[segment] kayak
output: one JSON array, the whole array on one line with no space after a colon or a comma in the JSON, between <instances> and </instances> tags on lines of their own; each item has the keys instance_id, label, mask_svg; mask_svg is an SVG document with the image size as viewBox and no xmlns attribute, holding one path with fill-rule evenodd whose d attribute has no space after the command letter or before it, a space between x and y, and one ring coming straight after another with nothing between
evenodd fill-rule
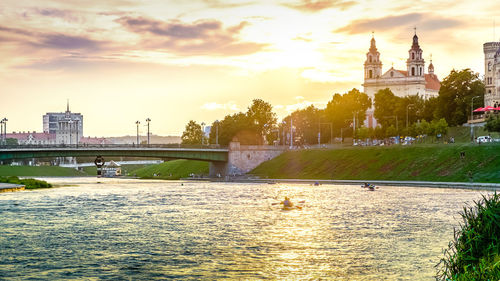
<instances>
[{"instance_id":1,"label":"kayak","mask_svg":"<svg viewBox=\"0 0 500 281\"><path fill-rule=\"evenodd\" d=\"M294 210L297 209L301 210L302 208L301 206L297 206L285 207L286 206L282 207L282 210L288 210L286 211L290 210Z\"/></svg>"}]
</instances>

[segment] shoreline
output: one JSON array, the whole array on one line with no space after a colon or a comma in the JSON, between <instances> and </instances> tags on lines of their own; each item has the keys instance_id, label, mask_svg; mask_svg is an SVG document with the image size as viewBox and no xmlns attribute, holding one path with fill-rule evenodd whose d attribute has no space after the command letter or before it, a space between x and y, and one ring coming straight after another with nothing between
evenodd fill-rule
<instances>
[{"instance_id":1,"label":"shoreline","mask_svg":"<svg viewBox=\"0 0 500 281\"><path fill-rule=\"evenodd\" d=\"M462 182L445 182L423 181L395 181L373 180L325 180L303 179L250 179L252 178L244 179L232 179L227 181L211 178L183 178L180 180L199 181L222 182L253 183L265 183L269 184L286 183L292 183L309 184L314 185L315 183L322 184L345 185L345 184L352 185L360 185L367 183L379 186L403 186L420 187L443 188L477 190L500 191L500 183Z\"/></svg>"},{"instance_id":2,"label":"shoreline","mask_svg":"<svg viewBox=\"0 0 500 281\"><path fill-rule=\"evenodd\" d=\"M25 190L25 186L23 185L12 184L6 183L0 183L0 193L7 192L13 192Z\"/></svg>"}]
</instances>

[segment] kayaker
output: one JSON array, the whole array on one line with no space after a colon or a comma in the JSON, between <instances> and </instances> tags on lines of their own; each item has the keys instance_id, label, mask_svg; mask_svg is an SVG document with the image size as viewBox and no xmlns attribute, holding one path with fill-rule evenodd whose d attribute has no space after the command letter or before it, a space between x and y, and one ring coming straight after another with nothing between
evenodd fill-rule
<instances>
[{"instance_id":1,"label":"kayaker","mask_svg":"<svg viewBox=\"0 0 500 281\"><path fill-rule=\"evenodd\" d=\"M293 205L293 204L288 197L285 197L285 200L280 203L282 203L284 207L292 207Z\"/></svg>"}]
</instances>

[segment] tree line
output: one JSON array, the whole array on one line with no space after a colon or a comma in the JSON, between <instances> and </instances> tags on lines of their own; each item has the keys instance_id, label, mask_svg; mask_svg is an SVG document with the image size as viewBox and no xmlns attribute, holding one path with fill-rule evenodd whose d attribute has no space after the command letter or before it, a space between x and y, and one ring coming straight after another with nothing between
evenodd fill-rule
<instances>
[{"instance_id":1,"label":"tree line","mask_svg":"<svg viewBox=\"0 0 500 281\"><path fill-rule=\"evenodd\" d=\"M182 144L214 144L227 145L234 137L243 144L272 144L289 145L292 140L292 134L294 144L301 145L308 145L331 142L336 138L342 138L347 137L381 139L394 136L445 135L449 126L457 126L466 123L470 112L472 100L474 108L483 105L484 85L478 74L467 68L460 71L454 70L442 81L438 96L426 99L419 95L413 95L402 97L397 96L388 88L378 91L374 96L373 100L357 89L353 89L343 94L336 93L323 109L318 108L312 105L306 108L296 110L279 121L273 110L272 105L260 99L255 99L245 112L241 112L225 116L222 120L213 122L208 138L203 134L201 125L192 120L187 124L182 136ZM379 126L372 128L366 128L363 123L366 118L366 113L372 107Z\"/></svg>"}]
</instances>

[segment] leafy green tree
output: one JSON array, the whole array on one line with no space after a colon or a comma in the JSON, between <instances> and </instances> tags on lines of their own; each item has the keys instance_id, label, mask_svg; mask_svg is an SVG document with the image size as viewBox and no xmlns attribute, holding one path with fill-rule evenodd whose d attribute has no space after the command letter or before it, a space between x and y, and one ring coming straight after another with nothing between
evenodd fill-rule
<instances>
[{"instance_id":1,"label":"leafy green tree","mask_svg":"<svg viewBox=\"0 0 500 281\"><path fill-rule=\"evenodd\" d=\"M386 136L388 137L397 136L397 134L398 134L395 126L393 125L389 125L391 126L387 127L386 132Z\"/></svg>"},{"instance_id":2,"label":"leafy green tree","mask_svg":"<svg viewBox=\"0 0 500 281\"><path fill-rule=\"evenodd\" d=\"M448 125L445 119L443 118L442 118L438 120L433 120L431 123L431 131L434 136L441 135L444 137L446 134L447 136L448 129Z\"/></svg>"},{"instance_id":3,"label":"leafy green tree","mask_svg":"<svg viewBox=\"0 0 500 281\"><path fill-rule=\"evenodd\" d=\"M484 92L485 87L483 81L479 78L479 74L469 69L464 69L460 71L452 70L448 76L442 81L437 102L436 112L436 116L440 118L444 118L450 126L456 126L467 122L467 117L470 112L471 102L473 97L478 96L480 97L474 100L474 101L477 106L483 104Z\"/></svg>"},{"instance_id":4,"label":"leafy green tree","mask_svg":"<svg viewBox=\"0 0 500 281\"><path fill-rule=\"evenodd\" d=\"M7 138L6 141L6 145L12 146L17 145L18 145L18 140L15 138Z\"/></svg>"},{"instance_id":5,"label":"leafy green tree","mask_svg":"<svg viewBox=\"0 0 500 281\"><path fill-rule=\"evenodd\" d=\"M246 115L250 124L251 128L261 136L271 139L277 135L273 133L277 121L276 114L272 110L272 105L260 99L254 99L252 103L248 108Z\"/></svg>"},{"instance_id":6,"label":"leafy green tree","mask_svg":"<svg viewBox=\"0 0 500 281\"><path fill-rule=\"evenodd\" d=\"M202 141L204 136L202 130L201 125L192 120L190 120L186 126L181 138L182 142L182 144L202 144Z\"/></svg>"},{"instance_id":7,"label":"leafy green tree","mask_svg":"<svg viewBox=\"0 0 500 281\"><path fill-rule=\"evenodd\" d=\"M491 115L488 118L484 127L488 132L500 132L500 119L498 115L495 116Z\"/></svg>"},{"instance_id":8,"label":"leafy green tree","mask_svg":"<svg viewBox=\"0 0 500 281\"><path fill-rule=\"evenodd\" d=\"M329 101L325 109L325 118L327 121L332 123L334 130L334 135L339 135L341 128L349 128L355 115L357 120L356 129L365 120L367 109L371 107L372 103L371 99L365 94L354 88L348 92L342 95L338 94L338 93L333 96L331 101ZM347 133L350 130L346 130Z\"/></svg>"},{"instance_id":9,"label":"leafy green tree","mask_svg":"<svg viewBox=\"0 0 500 281\"><path fill-rule=\"evenodd\" d=\"M290 130L290 119L293 118L294 136L294 140L299 140L301 144L316 144L318 141L317 137L320 129L321 129L321 143L325 143L330 142L331 137L329 124L321 123L327 121L325 118L321 119L323 111L318 109L312 105L304 109L297 110L293 112L288 116L284 118L282 124L280 125L280 129L284 128L286 132Z\"/></svg>"}]
</instances>

